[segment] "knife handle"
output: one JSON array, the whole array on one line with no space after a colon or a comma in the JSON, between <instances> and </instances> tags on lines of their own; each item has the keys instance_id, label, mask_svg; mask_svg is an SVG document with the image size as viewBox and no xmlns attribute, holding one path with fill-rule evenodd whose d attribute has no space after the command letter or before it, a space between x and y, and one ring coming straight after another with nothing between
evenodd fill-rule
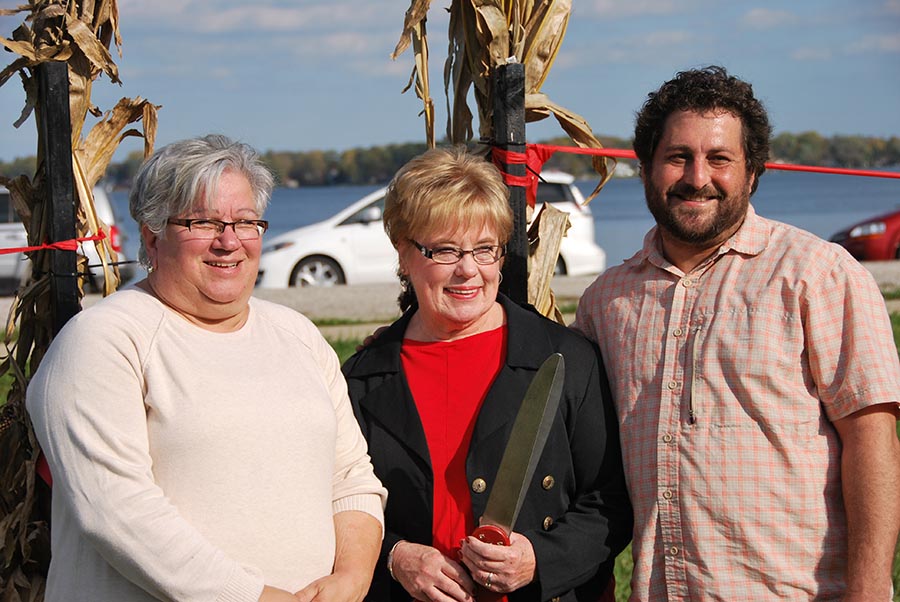
<instances>
[{"instance_id":1,"label":"knife handle","mask_svg":"<svg viewBox=\"0 0 900 602\"><path fill-rule=\"evenodd\" d=\"M507 546L511 544L505 531L501 528L497 526L488 524L477 527L474 531L472 535L481 541L490 544Z\"/></svg>"},{"instance_id":2,"label":"knife handle","mask_svg":"<svg viewBox=\"0 0 900 602\"><path fill-rule=\"evenodd\" d=\"M506 533L502 528L489 524L477 527L472 534L472 535L481 541L490 544L496 545L509 546L510 542ZM498 602L506 600L505 594L489 590L483 587L479 587L475 597L478 602Z\"/></svg>"}]
</instances>

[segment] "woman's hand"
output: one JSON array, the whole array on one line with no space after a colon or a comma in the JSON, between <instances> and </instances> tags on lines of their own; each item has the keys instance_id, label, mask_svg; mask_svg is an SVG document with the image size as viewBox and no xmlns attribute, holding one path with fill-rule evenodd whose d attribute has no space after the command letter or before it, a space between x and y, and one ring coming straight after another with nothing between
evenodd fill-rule
<instances>
[{"instance_id":1,"label":"woman's hand","mask_svg":"<svg viewBox=\"0 0 900 602\"><path fill-rule=\"evenodd\" d=\"M510 535L510 546L504 546L485 543L472 536L468 536L463 542L461 548L461 559L468 569L473 579L490 591L504 593L512 592L534 581L536 569L536 561L532 544L526 537L513 531Z\"/></svg>"},{"instance_id":2,"label":"woman's hand","mask_svg":"<svg viewBox=\"0 0 900 602\"><path fill-rule=\"evenodd\" d=\"M463 602L471 602L474 598L475 585L462 565L446 557L433 547L402 541L394 549L391 566L393 576L415 600L426 602L446 602L452 600Z\"/></svg>"},{"instance_id":3,"label":"woman's hand","mask_svg":"<svg viewBox=\"0 0 900 602\"><path fill-rule=\"evenodd\" d=\"M345 571L336 571L330 575L317 579L295 594L295 601L304 602L358 602L364 598L369 586L369 581L360 579L358 574Z\"/></svg>"},{"instance_id":4,"label":"woman's hand","mask_svg":"<svg viewBox=\"0 0 900 602\"><path fill-rule=\"evenodd\" d=\"M299 602L361 602L368 591L381 546L381 523L370 514L360 511L342 511L334 514L335 536L335 559L332 573L316 580L294 594Z\"/></svg>"}]
</instances>

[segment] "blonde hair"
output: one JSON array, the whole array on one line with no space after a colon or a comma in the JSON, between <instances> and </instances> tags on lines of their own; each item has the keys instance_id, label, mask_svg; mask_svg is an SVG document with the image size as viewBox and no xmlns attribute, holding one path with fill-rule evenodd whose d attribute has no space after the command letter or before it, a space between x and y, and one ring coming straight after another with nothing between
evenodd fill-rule
<instances>
[{"instance_id":1,"label":"blonde hair","mask_svg":"<svg viewBox=\"0 0 900 602\"><path fill-rule=\"evenodd\" d=\"M499 171L490 163L478 156L467 153L462 147L432 149L412 159L399 170L388 186L383 216L384 227L395 249L404 240L426 238L436 233L486 225L495 230L501 245L508 243L513 227L513 214L509 204L509 192Z\"/></svg>"}]
</instances>

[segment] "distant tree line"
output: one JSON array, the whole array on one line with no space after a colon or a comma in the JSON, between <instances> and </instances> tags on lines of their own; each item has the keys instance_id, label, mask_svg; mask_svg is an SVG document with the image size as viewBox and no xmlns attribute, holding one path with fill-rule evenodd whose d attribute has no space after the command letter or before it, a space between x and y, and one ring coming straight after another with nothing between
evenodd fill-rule
<instances>
[{"instance_id":1,"label":"distant tree line","mask_svg":"<svg viewBox=\"0 0 900 602\"><path fill-rule=\"evenodd\" d=\"M378 184L387 182L403 164L426 149L425 143L406 143L336 151L267 151L263 157L275 174L280 186L312 186ZM900 165L900 137L881 138L857 136L837 136L826 138L815 132L805 132L800 134L782 133L773 138L771 146L771 160L807 165L855 168L887 168ZM141 152L137 151L128 155L125 161L109 164L105 180L115 187L128 187L142 160ZM592 173L590 157L568 153L555 153L545 167L569 172L577 176L590 177ZM35 169L35 157L28 157L0 163L0 175L12 177L19 174L33 174ZM600 135L601 142L608 148L631 149L631 140ZM572 144L567 137L543 141L547 144L563 146Z\"/></svg>"}]
</instances>

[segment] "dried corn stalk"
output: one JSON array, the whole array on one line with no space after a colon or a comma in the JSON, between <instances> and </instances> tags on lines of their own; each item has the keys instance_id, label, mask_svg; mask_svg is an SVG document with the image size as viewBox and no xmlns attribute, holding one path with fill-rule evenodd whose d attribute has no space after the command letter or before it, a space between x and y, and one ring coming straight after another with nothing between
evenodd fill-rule
<instances>
[{"instance_id":1,"label":"dried corn stalk","mask_svg":"<svg viewBox=\"0 0 900 602\"><path fill-rule=\"evenodd\" d=\"M576 145L587 148L603 148L587 122L579 115L551 101L541 90L555 59L565 33L571 9L571 0L452 0L450 7L449 42L448 56L444 70L444 82L448 105L447 138L451 144L465 144L473 138L472 113L467 102L469 92L473 89L479 117L479 136L481 141L488 142L492 139L492 105L490 75L495 68L513 59L525 66L525 100L526 122L538 121L552 115ZM425 86L417 85L416 91L426 107L426 134L431 146L434 140L430 98L427 83L427 46L425 37L425 19L431 0L411 0L400 41L392 56L396 57L408 47L407 37L413 41L416 60L410 81L425 82ZM529 291L538 289L530 284L533 280L546 283L547 290L538 292L539 297L546 297L555 258L553 262L533 262L529 274ZM604 157L593 157L592 163L601 180L587 200L591 200L612 175L613 170ZM538 239L531 247L536 250L542 245ZM547 274L536 272L546 269L546 265L552 266ZM537 300L529 293L529 302ZM568 224L559 227L567 230Z\"/></svg>"},{"instance_id":2,"label":"dried corn stalk","mask_svg":"<svg viewBox=\"0 0 900 602\"><path fill-rule=\"evenodd\" d=\"M41 126L36 69L47 61L67 62L69 79L72 158L77 206L77 237L110 230L95 214L92 191L122 140L129 136L144 136L146 154L152 152L155 136L157 107L140 98L121 100L114 109L104 114L90 102L93 82L104 72L112 82L119 83L117 68L108 50L112 41L120 48L117 0L32 0L14 9L0 9L0 15L24 14L27 21L18 27L9 39L0 36L0 44L19 57L0 72L0 86L18 73L25 91L25 106L14 126L19 127L33 113L38 132ZM0 500L0 600L42 600L49 557L49 546L46 508L42 508L34 467L39 453L23 404L28 372L36 370L50 342L52 330L49 265L49 252L30 252L32 275L19 289L7 320L4 342L7 354L0 364L0 375L12 373L15 378L5 404L0 410L0 477L4 485ZM29 247L48 242L49 222L45 202L45 155L39 138L36 173L32 179L23 174L12 179L0 179L9 189L12 202L27 228ZM110 293L119 285L115 254L107 238L96 243L105 275L105 295ZM81 135L88 113L101 118L85 138ZM143 132L125 128L143 120ZM79 272L87 271L81 256Z\"/></svg>"},{"instance_id":3,"label":"dried corn stalk","mask_svg":"<svg viewBox=\"0 0 900 602\"><path fill-rule=\"evenodd\" d=\"M429 148L434 148L435 144L434 133L434 117L433 102L430 95L430 83L428 71L428 52L426 22L425 16L430 0L414 3L406 13L403 33L391 56L395 60L412 42L415 59L415 66L410 76L409 82L402 92L406 92L415 82L416 96L423 101L423 109L422 114L425 120L426 128L426 140Z\"/></svg>"}]
</instances>

